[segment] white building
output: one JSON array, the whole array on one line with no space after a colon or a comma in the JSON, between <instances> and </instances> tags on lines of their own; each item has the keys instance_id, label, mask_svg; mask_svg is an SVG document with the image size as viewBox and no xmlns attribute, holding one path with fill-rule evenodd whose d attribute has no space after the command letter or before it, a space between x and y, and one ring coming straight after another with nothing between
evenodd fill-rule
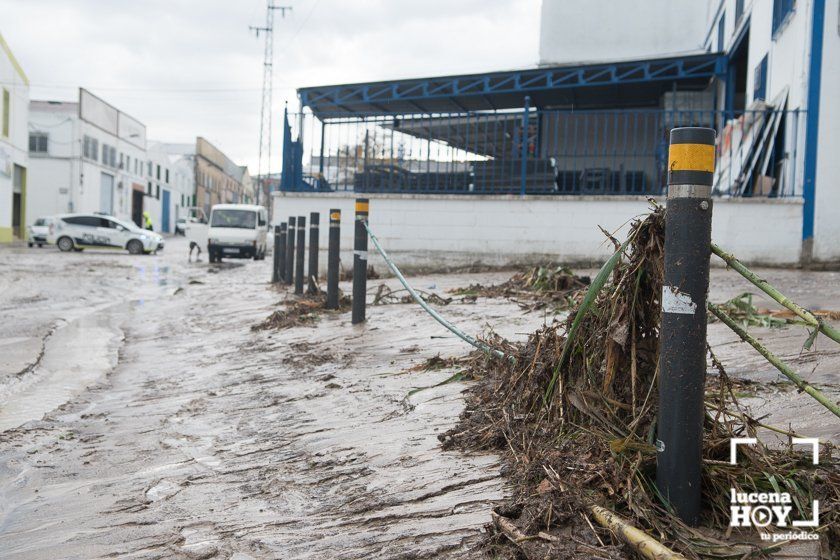
<instances>
[{"instance_id":1,"label":"white building","mask_svg":"<svg viewBox=\"0 0 840 560\"><path fill-rule=\"evenodd\" d=\"M775 147L767 151L760 175L751 194L757 195L759 178L788 197L802 201L802 237L801 260L837 261L840 255L840 185L835 178L840 176L840 141L836 133L840 128L840 68L835 61L840 59L840 0L650 0L628 3L605 0L543 0L539 60L542 66L618 61L704 53L722 53L721 70L703 94L719 114L719 171L744 165L732 151L733 144L739 148L757 145L757 140L750 141L750 131L765 131L767 145L775 141ZM769 106L778 113L770 118L759 114ZM670 109L670 101L663 98L661 108Z\"/></svg>"},{"instance_id":2,"label":"white building","mask_svg":"<svg viewBox=\"0 0 840 560\"><path fill-rule=\"evenodd\" d=\"M155 228L164 233L174 233L176 220L185 215L185 208L192 206L195 193L194 166L194 156L187 151L182 152L177 149L178 145L159 142L149 142L147 149L147 171L152 170L148 173L147 184L151 186L151 195L147 200L147 210L151 214Z\"/></svg>"},{"instance_id":3,"label":"white building","mask_svg":"<svg viewBox=\"0 0 840 560\"><path fill-rule=\"evenodd\" d=\"M27 124L29 104L29 83L25 74L2 35L0 35L0 242L9 242L16 238L24 238L23 226L27 221L26 195L28 178L27 173Z\"/></svg>"},{"instance_id":4,"label":"white building","mask_svg":"<svg viewBox=\"0 0 840 560\"><path fill-rule=\"evenodd\" d=\"M152 196L147 179L146 126L85 90L80 88L78 102L34 101L30 102L29 123L30 166L27 194L27 220L31 221L40 216L66 212L101 212L138 223Z\"/></svg>"}]
</instances>

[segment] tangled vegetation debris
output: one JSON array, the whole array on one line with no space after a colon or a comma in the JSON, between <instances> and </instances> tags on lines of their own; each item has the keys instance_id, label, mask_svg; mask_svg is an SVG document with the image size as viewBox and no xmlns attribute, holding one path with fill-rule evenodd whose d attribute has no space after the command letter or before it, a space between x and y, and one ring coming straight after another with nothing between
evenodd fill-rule
<instances>
[{"instance_id":1,"label":"tangled vegetation debris","mask_svg":"<svg viewBox=\"0 0 840 560\"><path fill-rule=\"evenodd\" d=\"M376 305L416 303L407 289L400 289L394 290L385 284L380 284L376 289L372 304ZM452 298L443 298L435 293L422 290L416 290L423 298L429 304L445 306L452 302Z\"/></svg>"},{"instance_id":2,"label":"tangled vegetation debris","mask_svg":"<svg viewBox=\"0 0 840 560\"><path fill-rule=\"evenodd\" d=\"M522 308L530 310L541 309L551 306L554 310L569 309L576 304L581 293L590 283L590 277L575 275L569 268L559 265L542 265L515 274L507 281L498 285L484 286L480 284L473 284L467 287L450 290L452 294L466 298L489 297L507 298L519 304Z\"/></svg>"},{"instance_id":3,"label":"tangled vegetation debris","mask_svg":"<svg viewBox=\"0 0 840 560\"><path fill-rule=\"evenodd\" d=\"M784 314L772 312L766 309L759 309L753 303L754 293L745 292L718 306L723 311L732 319L743 327L759 327L780 328L791 324L808 325L804 321L798 320L794 314L790 312ZM718 320L710 313L708 321L712 322Z\"/></svg>"},{"instance_id":4,"label":"tangled vegetation debris","mask_svg":"<svg viewBox=\"0 0 840 560\"><path fill-rule=\"evenodd\" d=\"M657 493L655 482L657 386L661 287L663 278L664 210L656 206L651 214L633 224L626 244L620 248L610 279L581 318L564 356L569 328L575 320L575 312L563 324L556 322L532 334L526 342L515 345L495 337L487 343L516 358L515 363L475 351L466 368L482 380L473 387L459 425L440 437L445 448L490 449L502 453L515 490L509 502L495 509L496 518L485 544L492 556L519 558L625 558L636 554L612 533L599 527L591 520L594 508L605 507L686 558L760 558L786 544L760 541L755 529L729 531L730 492L788 492L793 500L792 518L811 519L811 501L819 499L822 515L818 531L836 552L840 538L840 468L830 445L823 445L820 465L812 466L808 456L759 443L740 454L737 465L728 464L731 437L755 437L758 429L771 429L790 438L794 433L762 424L739 405L734 386L717 360L709 356L718 373L708 377L703 452L703 525L692 529L671 514ZM546 390L556 378L554 392Z\"/></svg>"},{"instance_id":5,"label":"tangled vegetation debris","mask_svg":"<svg viewBox=\"0 0 840 560\"><path fill-rule=\"evenodd\" d=\"M303 326L314 325L320 314L330 311L325 308L326 302L326 294L321 292L313 295L295 296L291 302L287 299L280 304L284 307L273 312L263 321L251 327L252 331L269 330L278 330L290 328L296 326ZM351 306L351 298L340 293L338 312L348 311Z\"/></svg>"}]
</instances>

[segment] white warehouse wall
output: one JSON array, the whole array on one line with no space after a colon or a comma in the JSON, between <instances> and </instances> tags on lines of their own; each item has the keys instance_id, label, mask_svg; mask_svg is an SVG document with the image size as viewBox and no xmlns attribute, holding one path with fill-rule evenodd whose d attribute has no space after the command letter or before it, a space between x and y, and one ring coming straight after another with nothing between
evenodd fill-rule
<instances>
[{"instance_id":1,"label":"white warehouse wall","mask_svg":"<svg viewBox=\"0 0 840 560\"><path fill-rule=\"evenodd\" d=\"M517 196L370 195L370 225L386 250L394 255L398 264L409 268L465 266L479 264L495 266L552 261L580 264L602 263L611 253L611 246L599 229L599 225L623 238L632 218L647 212L649 206L646 197L528 196L523 199ZM799 200L728 199L714 201L713 240L748 263L790 265L799 262L802 207ZM320 212L320 242L323 264L326 253L329 208L342 210L342 263L348 267L353 240L354 200L353 193L273 193L273 214L276 225L291 216L305 216L309 223L309 212ZM379 269L384 266L369 243L371 262Z\"/></svg>"},{"instance_id":2,"label":"white warehouse wall","mask_svg":"<svg viewBox=\"0 0 840 560\"><path fill-rule=\"evenodd\" d=\"M617 2L613 0L543 0L541 12L540 45L540 64L545 65L584 62L600 62L644 58L651 58L692 51L700 51L704 39L711 2L692 0L645 0L641 2Z\"/></svg>"}]
</instances>

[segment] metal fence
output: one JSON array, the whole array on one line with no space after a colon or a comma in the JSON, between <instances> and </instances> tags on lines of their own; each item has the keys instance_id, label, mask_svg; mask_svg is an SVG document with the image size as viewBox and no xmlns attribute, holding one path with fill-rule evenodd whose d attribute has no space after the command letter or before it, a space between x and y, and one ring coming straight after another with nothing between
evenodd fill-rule
<instances>
[{"instance_id":1,"label":"metal fence","mask_svg":"<svg viewBox=\"0 0 840 560\"><path fill-rule=\"evenodd\" d=\"M591 195L657 195L665 193L669 130L678 126L706 126L718 130L718 158L715 193L721 196L792 196L800 193L797 149L804 112L766 109L730 114L719 111L626 110L593 111L523 110L502 112L372 116L319 120L307 112L289 117L286 139L292 145L284 147L284 190L346 190L361 193L401 193Z\"/></svg>"}]
</instances>

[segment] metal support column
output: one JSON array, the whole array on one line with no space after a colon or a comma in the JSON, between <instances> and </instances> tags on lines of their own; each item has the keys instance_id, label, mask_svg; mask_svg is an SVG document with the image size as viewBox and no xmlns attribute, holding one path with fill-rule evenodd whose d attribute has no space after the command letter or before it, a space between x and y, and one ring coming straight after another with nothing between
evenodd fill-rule
<instances>
[{"instance_id":1,"label":"metal support column","mask_svg":"<svg viewBox=\"0 0 840 560\"><path fill-rule=\"evenodd\" d=\"M522 131L520 135L521 147L521 151L520 156L521 160L520 181L521 179L520 190L520 194L523 198L526 193L527 167L526 168L528 149L528 132L530 105L530 97L525 95L524 102L524 108L522 120Z\"/></svg>"}]
</instances>

